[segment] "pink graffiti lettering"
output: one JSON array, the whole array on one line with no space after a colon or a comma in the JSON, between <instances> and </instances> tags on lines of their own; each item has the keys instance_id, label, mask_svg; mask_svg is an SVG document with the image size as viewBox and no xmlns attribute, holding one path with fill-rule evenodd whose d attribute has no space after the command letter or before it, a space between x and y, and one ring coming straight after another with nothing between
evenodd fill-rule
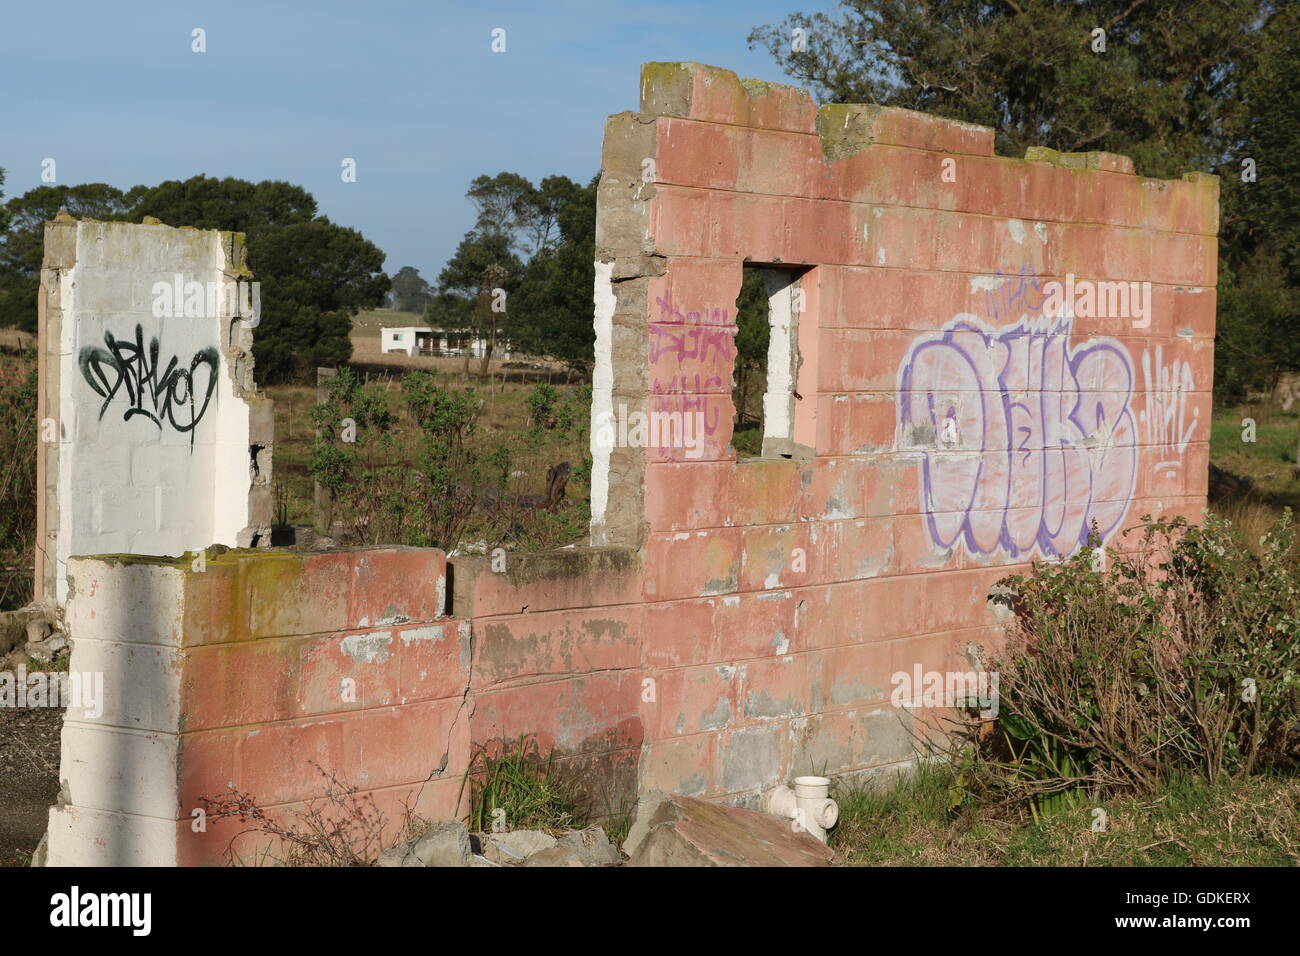
<instances>
[{"instance_id":1,"label":"pink graffiti lettering","mask_svg":"<svg viewBox=\"0 0 1300 956\"><path fill-rule=\"evenodd\" d=\"M675 355L679 363L687 359L696 359L703 363L709 361L709 351L713 348L715 361L724 362L732 360L736 354L735 345L736 326L730 323L727 310L715 308L700 312L683 313L672 307L667 297L660 297L656 301L660 308L660 321L649 323L651 340L649 362L656 363L665 353ZM706 316L713 321L709 324L703 324L701 319Z\"/></svg>"}]
</instances>

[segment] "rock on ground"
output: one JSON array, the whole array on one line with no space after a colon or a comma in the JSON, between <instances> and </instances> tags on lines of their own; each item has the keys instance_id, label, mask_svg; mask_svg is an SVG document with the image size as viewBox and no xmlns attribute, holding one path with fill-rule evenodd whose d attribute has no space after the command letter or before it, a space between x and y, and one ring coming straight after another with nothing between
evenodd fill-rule
<instances>
[{"instance_id":1,"label":"rock on ground","mask_svg":"<svg viewBox=\"0 0 1300 956\"><path fill-rule=\"evenodd\" d=\"M577 850L584 866L601 866L618 865L622 863L622 857L618 850L609 840L601 826L592 826L580 831L572 831L561 836L558 841L559 846Z\"/></svg>"},{"instance_id":2,"label":"rock on ground","mask_svg":"<svg viewBox=\"0 0 1300 956\"><path fill-rule=\"evenodd\" d=\"M623 846L632 866L828 866L834 857L833 851L806 832L794 832L789 820L761 812L727 807L680 795L653 791L642 796L638 802L636 819Z\"/></svg>"},{"instance_id":3,"label":"rock on ground","mask_svg":"<svg viewBox=\"0 0 1300 956\"><path fill-rule=\"evenodd\" d=\"M539 851L531 855L523 865L527 867L586 867L583 850L572 846L562 845L557 845L550 848Z\"/></svg>"},{"instance_id":4,"label":"rock on ground","mask_svg":"<svg viewBox=\"0 0 1300 956\"><path fill-rule=\"evenodd\" d=\"M527 862L533 854L556 847L557 839L544 831L530 830L515 830L496 833L485 833L477 836L483 847L483 856L489 861L502 865L521 865Z\"/></svg>"},{"instance_id":5,"label":"rock on ground","mask_svg":"<svg viewBox=\"0 0 1300 956\"><path fill-rule=\"evenodd\" d=\"M465 867L472 865L473 858L468 832L464 824L458 821L444 821L435 824L418 837L383 851L375 865L383 867Z\"/></svg>"}]
</instances>

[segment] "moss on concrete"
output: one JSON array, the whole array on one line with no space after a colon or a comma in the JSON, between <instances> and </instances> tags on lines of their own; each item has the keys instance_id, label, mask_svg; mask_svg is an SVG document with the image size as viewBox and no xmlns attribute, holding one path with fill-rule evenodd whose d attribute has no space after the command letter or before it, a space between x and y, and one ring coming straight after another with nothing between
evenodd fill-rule
<instances>
[{"instance_id":1,"label":"moss on concrete","mask_svg":"<svg viewBox=\"0 0 1300 956\"><path fill-rule=\"evenodd\" d=\"M505 576L512 585L519 586L550 580L575 578L593 574L612 572L619 573L634 571L640 567L640 558L634 550L617 547L596 547L592 548L578 548L526 554L512 554L507 558Z\"/></svg>"}]
</instances>

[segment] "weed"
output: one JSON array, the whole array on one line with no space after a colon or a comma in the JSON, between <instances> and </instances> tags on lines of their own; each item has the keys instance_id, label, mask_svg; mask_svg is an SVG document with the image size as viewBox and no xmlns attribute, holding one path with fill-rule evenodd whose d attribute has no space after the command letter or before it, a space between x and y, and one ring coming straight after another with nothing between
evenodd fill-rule
<instances>
[{"instance_id":1,"label":"weed","mask_svg":"<svg viewBox=\"0 0 1300 956\"><path fill-rule=\"evenodd\" d=\"M586 815L572 787L556 775L550 757L541 757L535 740L522 736L514 744L497 748L480 747L475 752L465 779L470 785L469 829L476 832L490 832L494 830L538 829L552 831L583 828L586 824Z\"/></svg>"}]
</instances>

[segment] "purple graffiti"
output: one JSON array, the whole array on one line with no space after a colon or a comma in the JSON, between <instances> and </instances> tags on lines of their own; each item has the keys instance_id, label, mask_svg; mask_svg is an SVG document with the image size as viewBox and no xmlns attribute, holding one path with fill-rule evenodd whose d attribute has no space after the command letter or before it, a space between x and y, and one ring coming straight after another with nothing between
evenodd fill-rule
<instances>
[{"instance_id":1,"label":"purple graffiti","mask_svg":"<svg viewBox=\"0 0 1300 956\"><path fill-rule=\"evenodd\" d=\"M914 341L900 369L898 402L901 448L919 453L925 508L931 540L942 549L962 543L969 553L1065 556L1086 544L1094 524L1103 541L1115 530L1127 511L1135 488L1137 459L1135 419L1129 406L1134 382L1133 365L1125 348L1113 339L1094 339L1070 348L1071 319L1027 318L1002 329L988 329L973 315L961 314L948 323L941 334L923 336Z\"/></svg>"}]
</instances>

